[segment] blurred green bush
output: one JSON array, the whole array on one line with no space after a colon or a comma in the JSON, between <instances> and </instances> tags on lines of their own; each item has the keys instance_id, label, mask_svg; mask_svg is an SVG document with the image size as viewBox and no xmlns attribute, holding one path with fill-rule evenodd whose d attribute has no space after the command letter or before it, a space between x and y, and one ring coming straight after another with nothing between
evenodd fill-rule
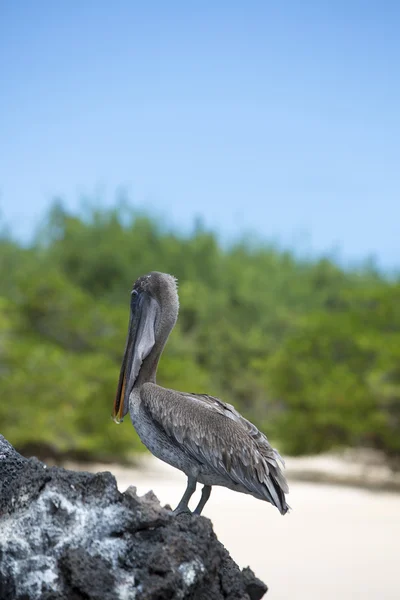
<instances>
[{"instance_id":1,"label":"blurred green bush","mask_svg":"<svg viewBox=\"0 0 400 600\"><path fill-rule=\"evenodd\" d=\"M108 211L89 210L80 215L69 215L59 203L54 205L30 248L25 248L3 232L0 239L0 432L22 451L102 460L125 457L143 448L130 424L116 427L110 417L127 330L130 288L136 277L153 269L171 273L178 277L181 308L179 320L159 366L159 384L181 390L212 393L231 403L262 428L284 453L315 453L335 446L366 445L384 450L389 455L400 454L400 281L370 268L343 270L330 260L306 261L298 259L290 252L244 240L223 249L217 237L198 225L190 236L167 231L161 223L123 207Z\"/></svg>"}]
</instances>

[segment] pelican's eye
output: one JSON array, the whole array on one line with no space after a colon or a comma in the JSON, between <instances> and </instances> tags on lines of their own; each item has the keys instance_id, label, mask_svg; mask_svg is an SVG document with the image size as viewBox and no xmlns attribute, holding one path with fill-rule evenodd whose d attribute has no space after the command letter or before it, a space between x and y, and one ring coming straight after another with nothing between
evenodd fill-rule
<instances>
[{"instance_id":1,"label":"pelican's eye","mask_svg":"<svg viewBox=\"0 0 400 600\"><path fill-rule=\"evenodd\" d=\"M135 307L139 299L139 293L137 290L133 289L131 293L131 306L132 308Z\"/></svg>"}]
</instances>

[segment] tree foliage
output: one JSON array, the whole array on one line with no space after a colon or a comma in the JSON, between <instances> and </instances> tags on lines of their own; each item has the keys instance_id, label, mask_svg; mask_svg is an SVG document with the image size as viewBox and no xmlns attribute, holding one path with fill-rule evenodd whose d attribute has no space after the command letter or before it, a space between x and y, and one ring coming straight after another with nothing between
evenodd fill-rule
<instances>
[{"instance_id":1,"label":"tree foliage","mask_svg":"<svg viewBox=\"0 0 400 600\"><path fill-rule=\"evenodd\" d=\"M0 431L22 450L101 459L126 456L142 447L131 426L116 427L109 419L127 330L130 288L138 276L154 269L171 273L179 278L180 318L161 361L158 376L159 384L188 391L212 393L231 403L264 430L286 452L301 453L315 452L342 445L366 445L382 449L388 454L400 454L400 280L384 276L372 268L345 270L326 258L313 261L299 260L294 254L269 246L242 240L223 248L217 236L198 225L190 236L166 229L161 222L121 206L113 210L88 210L81 214L70 214L58 203L53 206L30 248L25 248L3 232L0 242Z\"/></svg>"}]
</instances>

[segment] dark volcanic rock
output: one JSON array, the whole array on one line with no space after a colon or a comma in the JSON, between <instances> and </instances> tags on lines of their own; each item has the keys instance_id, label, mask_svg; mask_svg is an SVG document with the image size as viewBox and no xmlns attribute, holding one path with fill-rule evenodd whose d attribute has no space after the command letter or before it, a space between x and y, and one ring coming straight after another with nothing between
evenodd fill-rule
<instances>
[{"instance_id":1,"label":"dark volcanic rock","mask_svg":"<svg viewBox=\"0 0 400 600\"><path fill-rule=\"evenodd\" d=\"M248 569L240 570L217 539L209 519L188 515L174 516L160 505L152 492L141 498L137 497L135 487L122 494L118 491L114 477L109 473L92 474L69 471L56 467L48 468L36 459L26 459L19 455L4 438L0 435L0 600L7 600L165 600L181 599L202 600L259 600L268 588Z\"/></svg>"}]
</instances>

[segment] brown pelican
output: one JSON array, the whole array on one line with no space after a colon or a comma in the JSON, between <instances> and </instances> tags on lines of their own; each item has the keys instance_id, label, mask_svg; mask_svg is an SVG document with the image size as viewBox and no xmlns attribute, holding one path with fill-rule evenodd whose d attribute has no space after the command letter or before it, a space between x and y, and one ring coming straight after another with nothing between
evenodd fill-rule
<instances>
[{"instance_id":1,"label":"brown pelican","mask_svg":"<svg viewBox=\"0 0 400 600\"><path fill-rule=\"evenodd\" d=\"M219 485L248 494L271 503L284 515L288 509L285 497L288 487L279 464L282 459L276 450L272 448L267 439L256 427L237 412L234 407L208 395L182 392L164 388L156 384L157 365L168 337L177 320L179 306L176 279L170 275L157 272L137 278L131 293L131 307L128 334L113 412L113 419L119 424L128 411L134 426L142 442L156 457L184 472L188 479L187 488L174 513L189 512L188 503L196 488L197 481L203 484L201 498L194 512L200 514L210 496L212 485Z\"/></svg>"}]
</instances>

